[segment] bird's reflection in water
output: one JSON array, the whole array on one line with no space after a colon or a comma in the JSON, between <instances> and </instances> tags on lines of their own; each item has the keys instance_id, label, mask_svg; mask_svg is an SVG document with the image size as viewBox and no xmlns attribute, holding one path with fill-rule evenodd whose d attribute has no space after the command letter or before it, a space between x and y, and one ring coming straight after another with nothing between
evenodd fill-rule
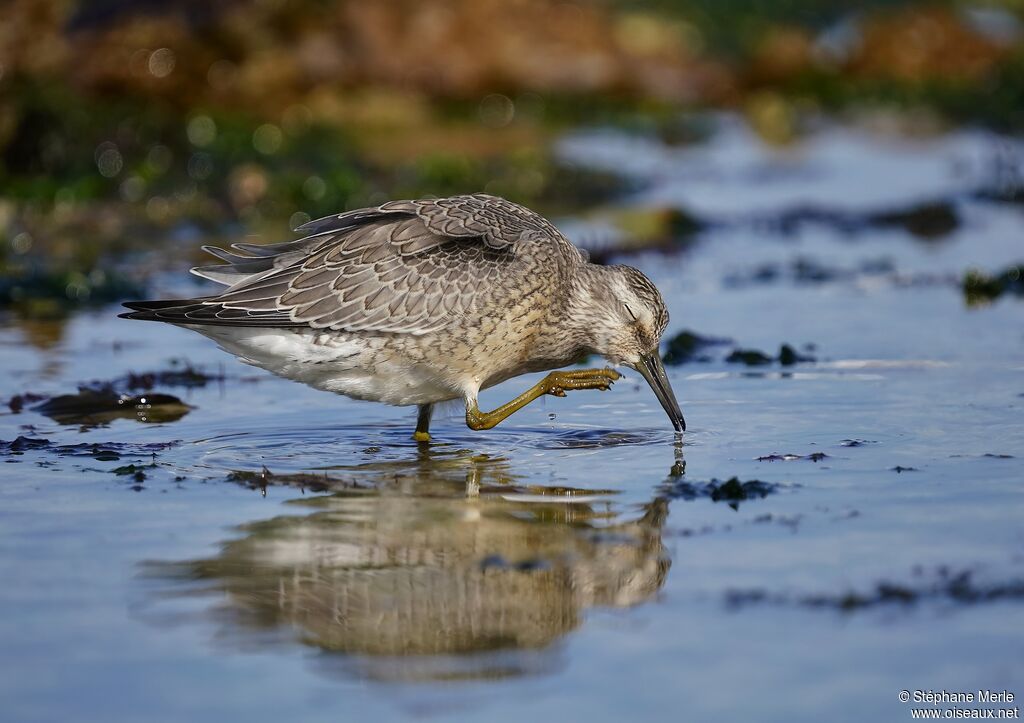
<instances>
[{"instance_id":1,"label":"bird's reflection in water","mask_svg":"<svg viewBox=\"0 0 1024 723\"><path fill-rule=\"evenodd\" d=\"M557 641L578 626L588 607L627 607L650 599L663 584L670 564L660 537L668 503L661 499L620 510L609 491L517 486L508 461L461 453L439 454L422 451L414 461L364 464L328 481L337 491L294 502L310 512L247 524L215 557L176 563L147 563L147 573L171 584L154 594L176 599L184 592L217 597L222 603L205 613L224 626L218 638L245 644L269 639L299 641L323 652L317 659L327 670L376 679L400 680L480 679L541 673L561 666ZM310 479L268 476L267 484L307 483Z\"/></svg>"}]
</instances>

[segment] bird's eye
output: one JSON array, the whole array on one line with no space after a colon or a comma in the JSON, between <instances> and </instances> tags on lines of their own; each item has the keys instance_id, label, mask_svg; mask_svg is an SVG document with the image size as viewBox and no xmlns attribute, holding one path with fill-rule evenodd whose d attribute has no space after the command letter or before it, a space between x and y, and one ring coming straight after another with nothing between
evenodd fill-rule
<instances>
[{"instance_id":1,"label":"bird's eye","mask_svg":"<svg viewBox=\"0 0 1024 723\"><path fill-rule=\"evenodd\" d=\"M632 311L629 306L624 304L624 306L627 311L634 321L638 320L637 319L636 315Z\"/></svg>"}]
</instances>

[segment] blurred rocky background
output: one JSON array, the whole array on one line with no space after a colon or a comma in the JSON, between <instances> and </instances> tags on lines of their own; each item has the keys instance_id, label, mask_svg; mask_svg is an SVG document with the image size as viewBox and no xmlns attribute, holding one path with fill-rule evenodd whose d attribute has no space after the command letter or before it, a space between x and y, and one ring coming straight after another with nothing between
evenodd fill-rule
<instances>
[{"instance_id":1,"label":"blurred rocky background","mask_svg":"<svg viewBox=\"0 0 1024 723\"><path fill-rule=\"evenodd\" d=\"M487 190L556 214L594 205L622 191L623 179L557 160L551 141L570 128L598 125L628 127L678 145L701 140L703 111L725 109L741 114L768 144L788 144L799 136L807 118L826 114L893 118L926 132L949 125L974 124L1012 133L1024 128L1024 2L847 0L438 0L335 0L7 0L0 9L0 303L28 316L59 315L68 304L114 300L140 291L168 253L189 256L200 240L278 240L310 217L401 197Z\"/></svg>"}]
</instances>

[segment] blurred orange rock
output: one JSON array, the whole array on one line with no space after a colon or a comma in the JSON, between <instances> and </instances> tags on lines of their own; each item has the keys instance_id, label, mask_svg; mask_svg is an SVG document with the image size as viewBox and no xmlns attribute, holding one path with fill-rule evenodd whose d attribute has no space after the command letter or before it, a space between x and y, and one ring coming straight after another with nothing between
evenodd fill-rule
<instances>
[{"instance_id":1,"label":"blurred orange rock","mask_svg":"<svg viewBox=\"0 0 1024 723\"><path fill-rule=\"evenodd\" d=\"M919 7L896 12L879 14L864 22L859 47L849 63L849 70L860 76L918 82L930 79L953 81L969 81L979 79L991 71L996 63L1006 55L1007 49L970 26L962 16L949 9L936 7L924 8Z\"/></svg>"},{"instance_id":2,"label":"blurred orange rock","mask_svg":"<svg viewBox=\"0 0 1024 723\"><path fill-rule=\"evenodd\" d=\"M770 28L760 39L753 52L748 76L756 83L776 82L786 80L808 69L813 64L813 39L807 31L801 28L786 26Z\"/></svg>"},{"instance_id":3,"label":"blurred orange rock","mask_svg":"<svg viewBox=\"0 0 1024 723\"><path fill-rule=\"evenodd\" d=\"M237 0L207 9L200 24L188 13L189 3L167 3L161 11L148 4L144 13L125 3L113 3L117 11L83 27L75 27L76 4L70 0L9 0L0 29L0 61L7 72L62 74L79 89L160 97L178 104L221 104L264 112L299 102L316 89L379 86L409 89L431 96L474 97L496 90L505 92L614 93L671 100L692 100L708 83L721 84L722 67L702 59L700 34L684 23L642 13L616 13L605 4L551 0L379 0L372 2L341 0L332 4L303 0L284 3Z\"/></svg>"},{"instance_id":4,"label":"blurred orange rock","mask_svg":"<svg viewBox=\"0 0 1024 723\"><path fill-rule=\"evenodd\" d=\"M3 70L3 75L44 75L60 73L66 66L70 57L70 51L65 40L63 29L75 5L69 0L6 0L0 13L0 66Z\"/></svg>"},{"instance_id":5,"label":"blurred orange rock","mask_svg":"<svg viewBox=\"0 0 1024 723\"><path fill-rule=\"evenodd\" d=\"M269 183L266 172L261 166L254 164L244 164L232 170L229 180L229 191L232 203L236 210L241 210L252 206L264 197L269 187Z\"/></svg>"}]
</instances>

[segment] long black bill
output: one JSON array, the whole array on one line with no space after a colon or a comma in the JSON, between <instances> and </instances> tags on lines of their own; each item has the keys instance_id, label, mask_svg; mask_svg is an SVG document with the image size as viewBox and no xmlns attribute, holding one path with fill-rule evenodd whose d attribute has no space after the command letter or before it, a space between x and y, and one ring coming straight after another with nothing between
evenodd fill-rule
<instances>
[{"instance_id":1,"label":"long black bill","mask_svg":"<svg viewBox=\"0 0 1024 723\"><path fill-rule=\"evenodd\" d=\"M669 381L666 372L658 354L655 353L641 356L641 361L634 367L648 382L665 411L668 415L676 431L685 431L686 427L684 418Z\"/></svg>"}]
</instances>

